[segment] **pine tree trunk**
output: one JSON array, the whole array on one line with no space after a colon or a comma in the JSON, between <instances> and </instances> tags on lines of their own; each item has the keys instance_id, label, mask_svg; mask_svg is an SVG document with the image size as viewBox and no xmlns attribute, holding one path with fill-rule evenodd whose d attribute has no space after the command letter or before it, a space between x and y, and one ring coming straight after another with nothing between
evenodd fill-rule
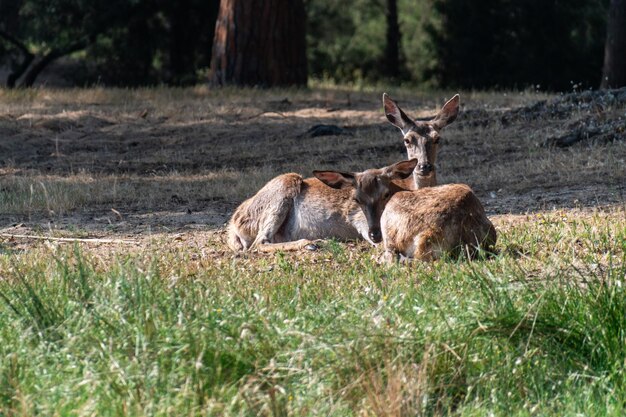
<instances>
[{"instance_id":1,"label":"pine tree trunk","mask_svg":"<svg viewBox=\"0 0 626 417\"><path fill-rule=\"evenodd\" d=\"M611 0L607 25L607 37L605 45L605 52L601 88L614 88L626 86L626 0Z\"/></svg>"},{"instance_id":2,"label":"pine tree trunk","mask_svg":"<svg viewBox=\"0 0 626 417\"><path fill-rule=\"evenodd\" d=\"M302 0L222 0L216 26L212 52L210 82L216 85L239 85L268 87L277 86L306 85L307 79L306 45L305 36L305 12Z\"/></svg>"}]
</instances>

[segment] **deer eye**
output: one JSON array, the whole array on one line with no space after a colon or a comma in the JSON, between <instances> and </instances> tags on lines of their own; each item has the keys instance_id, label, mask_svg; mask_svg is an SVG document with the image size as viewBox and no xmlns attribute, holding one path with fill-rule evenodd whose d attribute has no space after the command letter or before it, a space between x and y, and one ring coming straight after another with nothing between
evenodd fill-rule
<instances>
[{"instance_id":1,"label":"deer eye","mask_svg":"<svg viewBox=\"0 0 626 417\"><path fill-rule=\"evenodd\" d=\"M388 191L383 194L383 199L388 199L390 196L390 191L389 193Z\"/></svg>"},{"instance_id":2,"label":"deer eye","mask_svg":"<svg viewBox=\"0 0 626 417\"><path fill-rule=\"evenodd\" d=\"M406 138L404 140L405 145L407 145L407 147L410 143L411 142L410 139Z\"/></svg>"}]
</instances>

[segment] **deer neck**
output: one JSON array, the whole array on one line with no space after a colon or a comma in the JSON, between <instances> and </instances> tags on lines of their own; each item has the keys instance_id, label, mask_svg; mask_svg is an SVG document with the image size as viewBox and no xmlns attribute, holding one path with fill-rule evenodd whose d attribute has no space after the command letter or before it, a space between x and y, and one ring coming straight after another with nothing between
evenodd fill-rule
<instances>
[{"instance_id":1,"label":"deer neck","mask_svg":"<svg viewBox=\"0 0 626 417\"><path fill-rule=\"evenodd\" d=\"M414 172L413 174L415 189L417 189L436 186L437 184L436 176L436 172L434 171L427 177L421 176L418 174Z\"/></svg>"}]
</instances>

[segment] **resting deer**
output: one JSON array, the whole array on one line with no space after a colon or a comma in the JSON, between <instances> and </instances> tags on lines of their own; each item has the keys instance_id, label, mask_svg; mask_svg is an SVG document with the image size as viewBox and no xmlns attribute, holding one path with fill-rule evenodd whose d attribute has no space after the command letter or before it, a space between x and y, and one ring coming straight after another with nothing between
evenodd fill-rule
<instances>
[{"instance_id":1,"label":"resting deer","mask_svg":"<svg viewBox=\"0 0 626 417\"><path fill-rule=\"evenodd\" d=\"M370 236L365 216L359 208L351 199L349 190L341 189L329 192L320 182L313 178L303 179L300 175L292 173L278 176L266 184L257 194L240 205L229 222L227 242L230 248L236 251L247 250L255 247L262 251L298 249L305 247L313 239L334 238L346 240L363 238L374 244L380 242L380 235ZM406 189L436 185L434 166L437 148L438 132L455 119L458 112L459 96L457 95L447 102L433 120L426 122L412 121L404 113L385 93L383 99L387 118L403 132L409 158L416 157L415 167L421 160L421 165L410 174L395 174L394 183ZM323 172L318 172L315 176L323 176Z\"/></svg>"},{"instance_id":2,"label":"resting deer","mask_svg":"<svg viewBox=\"0 0 626 417\"><path fill-rule=\"evenodd\" d=\"M380 170L370 170L360 174L346 173L334 171L326 172L323 181L332 187L344 189L352 189L354 197L364 210L368 210L377 216L367 216L371 235L381 233L385 252L383 259L388 262L404 257L428 261L439 258L444 253L454 253L462 249L466 251L470 257L474 257L480 248L492 251L497 238L494 226L486 216L483 206L469 187L463 184L453 184L402 191L400 187L382 177L388 168ZM412 161L405 161L397 164L405 164Z\"/></svg>"},{"instance_id":3,"label":"resting deer","mask_svg":"<svg viewBox=\"0 0 626 417\"><path fill-rule=\"evenodd\" d=\"M458 94L445 103L436 116L428 121L418 121L410 119L397 104L384 92L383 97L384 112L389 122L401 130L407 151L408 159L417 159L418 163L413 175L413 179L408 179L397 183L407 189L417 189L425 187L431 187L437 185L435 165L440 138L440 131L455 120L459 111L460 98Z\"/></svg>"},{"instance_id":4,"label":"resting deer","mask_svg":"<svg viewBox=\"0 0 626 417\"><path fill-rule=\"evenodd\" d=\"M359 173L338 173L334 171L314 171L315 178L303 179L300 175L293 173L283 174L271 180L252 197L242 203L235 211L227 227L227 243L231 249L238 251L256 248L261 251L287 250L304 248L311 240L333 238L343 240L364 239L373 244L379 243L382 237L379 223L384 206L391 194L402 189L391 182L410 177L417 163L416 160L400 162L382 169L370 170Z\"/></svg>"}]
</instances>

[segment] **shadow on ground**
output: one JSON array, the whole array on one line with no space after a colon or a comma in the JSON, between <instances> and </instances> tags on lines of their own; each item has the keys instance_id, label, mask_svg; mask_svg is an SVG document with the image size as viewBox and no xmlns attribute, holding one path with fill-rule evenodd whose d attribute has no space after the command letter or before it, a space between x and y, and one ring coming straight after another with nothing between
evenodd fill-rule
<instances>
[{"instance_id":1,"label":"shadow on ground","mask_svg":"<svg viewBox=\"0 0 626 417\"><path fill-rule=\"evenodd\" d=\"M406 158L400 133L383 119L379 93L350 93L330 90L215 93L207 90L164 90L129 93L94 90L93 94L43 90L25 96L8 97L0 111L0 228L6 232L17 228L33 232L50 230L77 231L104 236L220 230L236 206L276 174L293 171L308 175L313 169L328 168L355 170L384 165ZM624 204L626 190L625 89L605 92L586 92L554 97L496 94L461 94L464 105L459 119L444 132L437 165L440 183L459 182L471 184L491 215L524 213L565 208L596 208ZM412 97L399 94L400 104L414 116L425 117L433 114L446 98L444 94ZM338 126L326 136L315 136L308 131L317 124Z\"/></svg>"}]
</instances>

